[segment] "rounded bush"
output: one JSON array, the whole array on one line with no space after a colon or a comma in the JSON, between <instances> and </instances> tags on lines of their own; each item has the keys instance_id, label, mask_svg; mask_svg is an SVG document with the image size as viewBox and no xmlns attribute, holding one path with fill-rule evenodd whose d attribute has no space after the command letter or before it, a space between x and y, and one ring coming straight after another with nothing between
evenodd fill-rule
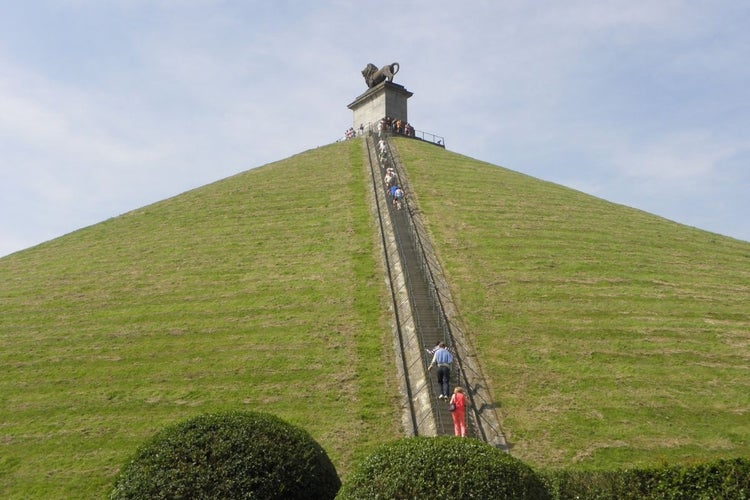
<instances>
[{"instance_id":1,"label":"rounded bush","mask_svg":"<svg viewBox=\"0 0 750 500\"><path fill-rule=\"evenodd\" d=\"M337 496L338 500L361 499L450 499L463 498L486 499L544 499L549 497L540 480L529 466L498 449L475 439L451 437L416 437L402 439L382 445L363 461L344 485Z\"/></svg>"},{"instance_id":2,"label":"rounded bush","mask_svg":"<svg viewBox=\"0 0 750 500\"><path fill-rule=\"evenodd\" d=\"M228 412L199 416L163 429L139 449L133 459L125 466L116 479L109 498L116 499L132 498L167 499L249 498L270 499L334 498L341 484L334 466L321 446L305 431L269 414L253 412Z\"/></svg>"}]
</instances>

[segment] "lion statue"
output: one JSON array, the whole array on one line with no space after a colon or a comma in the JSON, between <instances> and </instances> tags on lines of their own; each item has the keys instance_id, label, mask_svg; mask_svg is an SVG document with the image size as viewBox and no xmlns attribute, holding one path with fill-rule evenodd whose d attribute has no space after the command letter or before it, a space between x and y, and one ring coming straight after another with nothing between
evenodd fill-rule
<instances>
[{"instance_id":1,"label":"lion statue","mask_svg":"<svg viewBox=\"0 0 750 500\"><path fill-rule=\"evenodd\" d=\"M400 66L397 62L392 63L392 64L384 66L379 70L374 64L370 63L362 70L362 74L367 84L368 88L371 88L386 80L390 83L392 81L394 76L398 71Z\"/></svg>"}]
</instances>

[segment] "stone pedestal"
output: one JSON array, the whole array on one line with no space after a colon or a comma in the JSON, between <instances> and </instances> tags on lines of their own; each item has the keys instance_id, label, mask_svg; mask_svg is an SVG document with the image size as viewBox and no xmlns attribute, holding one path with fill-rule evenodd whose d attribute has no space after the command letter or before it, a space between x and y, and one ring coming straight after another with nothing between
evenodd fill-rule
<instances>
[{"instance_id":1,"label":"stone pedestal","mask_svg":"<svg viewBox=\"0 0 750 500\"><path fill-rule=\"evenodd\" d=\"M388 81L384 81L359 96L347 107L353 111L353 129L358 130L361 125L367 128L376 126L382 118L386 116L408 122L407 105L407 99L413 95L402 86Z\"/></svg>"}]
</instances>

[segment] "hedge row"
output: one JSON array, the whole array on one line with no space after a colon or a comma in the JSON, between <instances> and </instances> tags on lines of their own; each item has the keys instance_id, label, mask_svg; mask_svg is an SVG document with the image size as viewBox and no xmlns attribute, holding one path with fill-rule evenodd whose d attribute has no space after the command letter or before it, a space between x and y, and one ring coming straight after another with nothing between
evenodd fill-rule
<instances>
[{"instance_id":1,"label":"hedge row","mask_svg":"<svg viewBox=\"0 0 750 500\"><path fill-rule=\"evenodd\" d=\"M342 488L337 472L323 449L305 431L268 414L252 412L231 412L200 416L164 429L142 446L117 477L109 498L188 499L230 498L299 499L307 498L347 500L360 499L465 499L614 500L659 499L680 500L725 499L750 500L750 459L733 459L693 465L614 471L535 471L519 460L478 440L449 437L425 437L405 438L384 444L364 460Z\"/></svg>"},{"instance_id":2,"label":"hedge row","mask_svg":"<svg viewBox=\"0 0 750 500\"><path fill-rule=\"evenodd\" d=\"M534 471L518 460L477 440L454 438L407 438L382 446L366 459L338 493L337 500L381 498L396 499L428 498L437 499L473 498L477 499L622 500L650 499L655 500L750 500L750 460L742 458L717 460L709 463L616 471Z\"/></svg>"},{"instance_id":3,"label":"hedge row","mask_svg":"<svg viewBox=\"0 0 750 500\"><path fill-rule=\"evenodd\" d=\"M555 500L585 499L590 500L635 500L642 499L687 500L710 500L721 499L746 500L750 499L750 459L736 458L716 460L712 462L689 465L667 465L660 467L611 471L560 471L541 473L542 479L551 497Z\"/></svg>"}]
</instances>

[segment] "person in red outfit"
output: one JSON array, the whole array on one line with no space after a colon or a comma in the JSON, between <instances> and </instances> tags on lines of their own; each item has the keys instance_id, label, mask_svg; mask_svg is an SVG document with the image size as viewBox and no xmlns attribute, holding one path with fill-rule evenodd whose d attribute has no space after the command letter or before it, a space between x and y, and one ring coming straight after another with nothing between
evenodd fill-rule
<instances>
[{"instance_id":1,"label":"person in red outfit","mask_svg":"<svg viewBox=\"0 0 750 500\"><path fill-rule=\"evenodd\" d=\"M456 409L452 412L452 416L454 425L454 432L456 436L466 437L466 425L465 414L466 398L461 387L455 387L453 395L451 396L450 403L455 405Z\"/></svg>"}]
</instances>

